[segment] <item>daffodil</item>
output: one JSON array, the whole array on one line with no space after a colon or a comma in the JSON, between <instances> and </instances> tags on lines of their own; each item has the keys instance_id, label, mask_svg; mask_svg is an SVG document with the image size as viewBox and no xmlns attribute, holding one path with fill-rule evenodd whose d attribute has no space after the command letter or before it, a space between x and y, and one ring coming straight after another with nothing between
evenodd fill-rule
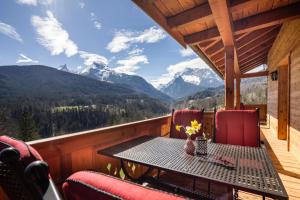
<instances>
[{"instance_id":1,"label":"daffodil","mask_svg":"<svg viewBox=\"0 0 300 200\"><path fill-rule=\"evenodd\" d=\"M181 130L182 126L178 125L176 125L176 130L179 131Z\"/></svg>"},{"instance_id":2,"label":"daffodil","mask_svg":"<svg viewBox=\"0 0 300 200\"><path fill-rule=\"evenodd\" d=\"M190 126L187 126L186 129L186 131L185 131L187 135L191 136L192 135L196 133L196 129Z\"/></svg>"},{"instance_id":3,"label":"daffodil","mask_svg":"<svg viewBox=\"0 0 300 200\"><path fill-rule=\"evenodd\" d=\"M191 127L192 127L197 131L199 131L201 128L201 124L199 124L197 120L193 120L192 122L191 120Z\"/></svg>"}]
</instances>

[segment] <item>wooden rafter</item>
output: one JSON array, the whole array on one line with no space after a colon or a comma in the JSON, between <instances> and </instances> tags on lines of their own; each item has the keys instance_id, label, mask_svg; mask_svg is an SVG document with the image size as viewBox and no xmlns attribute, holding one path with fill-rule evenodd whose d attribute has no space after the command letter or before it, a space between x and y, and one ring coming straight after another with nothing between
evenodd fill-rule
<instances>
[{"instance_id":1,"label":"wooden rafter","mask_svg":"<svg viewBox=\"0 0 300 200\"><path fill-rule=\"evenodd\" d=\"M220 60L220 59L224 58L225 53L223 50L213 56L211 56L211 60L216 61Z\"/></svg>"},{"instance_id":2,"label":"wooden rafter","mask_svg":"<svg viewBox=\"0 0 300 200\"><path fill-rule=\"evenodd\" d=\"M196 22L200 20L204 20L202 19L206 17L211 17L212 19L212 13L210 7L208 3L205 3L203 4L187 10L178 14L167 18L167 22L171 29L172 28L180 28L185 26Z\"/></svg>"},{"instance_id":3,"label":"wooden rafter","mask_svg":"<svg viewBox=\"0 0 300 200\"><path fill-rule=\"evenodd\" d=\"M204 48L202 49L205 50L206 50L214 45L220 41L222 40L220 39L216 39L216 40L212 42Z\"/></svg>"},{"instance_id":4,"label":"wooden rafter","mask_svg":"<svg viewBox=\"0 0 300 200\"><path fill-rule=\"evenodd\" d=\"M191 8L180 13L169 17L167 19L168 25L173 29L180 29L185 28L185 27L196 23L200 23L208 19L213 18L212 12L208 3L204 3L193 8ZM230 11L233 12L260 2L262 0L250 0L252 1L246 0L233 0L231 3L230 7Z\"/></svg>"},{"instance_id":5,"label":"wooden rafter","mask_svg":"<svg viewBox=\"0 0 300 200\"><path fill-rule=\"evenodd\" d=\"M238 41L237 41L236 45L237 43L237 49L239 49L243 47L252 42L253 42L259 38L270 32L276 28L278 28L278 26L272 26L274 27L269 27L254 31L250 33L249 34Z\"/></svg>"},{"instance_id":6,"label":"wooden rafter","mask_svg":"<svg viewBox=\"0 0 300 200\"><path fill-rule=\"evenodd\" d=\"M300 2L293 4L283 7L279 8L249 17L245 18L246 19L239 20L234 23L235 32L237 33L241 33L249 31L252 31L276 25L281 24L286 21L288 21L296 18L300 16Z\"/></svg>"},{"instance_id":7,"label":"wooden rafter","mask_svg":"<svg viewBox=\"0 0 300 200\"><path fill-rule=\"evenodd\" d=\"M264 52L263 52L254 56L253 56L249 59L244 62L241 63L241 67L249 65L251 63L256 61L257 60L258 60L262 58L267 58L267 54L268 52L266 51Z\"/></svg>"},{"instance_id":8,"label":"wooden rafter","mask_svg":"<svg viewBox=\"0 0 300 200\"><path fill-rule=\"evenodd\" d=\"M253 51L246 54L243 54L245 55L239 57L239 60L241 63L246 61L252 58L252 57L262 53L268 52L272 45L272 43L269 43L269 44L263 47L256 49Z\"/></svg>"},{"instance_id":9,"label":"wooden rafter","mask_svg":"<svg viewBox=\"0 0 300 200\"><path fill-rule=\"evenodd\" d=\"M267 46L268 44L273 42L278 33L279 29L276 29L261 37L255 40L251 43L239 49L238 50L238 55L241 56L256 49L260 47L261 46Z\"/></svg>"},{"instance_id":10,"label":"wooden rafter","mask_svg":"<svg viewBox=\"0 0 300 200\"><path fill-rule=\"evenodd\" d=\"M262 58L256 60L251 63L248 64L248 65L241 67L241 72L244 73L257 67L258 66L266 63L266 57L262 57Z\"/></svg>"},{"instance_id":11,"label":"wooden rafter","mask_svg":"<svg viewBox=\"0 0 300 200\"><path fill-rule=\"evenodd\" d=\"M234 30L234 34L239 34L260 29L277 25L295 18L300 17L300 1L299 3L295 3L287 6L278 8L273 10L258 14L253 16L238 20L233 22ZM190 35L185 36L184 39L186 43L196 43L202 41L219 38L220 34L217 27L215 27L199 32L194 33Z\"/></svg>"},{"instance_id":12,"label":"wooden rafter","mask_svg":"<svg viewBox=\"0 0 300 200\"><path fill-rule=\"evenodd\" d=\"M250 78L255 77L268 76L268 71L259 71L261 72L257 72L251 73L241 74L241 78Z\"/></svg>"},{"instance_id":13,"label":"wooden rafter","mask_svg":"<svg viewBox=\"0 0 300 200\"><path fill-rule=\"evenodd\" d=\"M209 55L213 54L213 53L218 51L224 47L223 43L220 39L220 41L216 43L212 46L211 47L206 49L205 52L205 53Z\"/></svg>"}]
</instances>

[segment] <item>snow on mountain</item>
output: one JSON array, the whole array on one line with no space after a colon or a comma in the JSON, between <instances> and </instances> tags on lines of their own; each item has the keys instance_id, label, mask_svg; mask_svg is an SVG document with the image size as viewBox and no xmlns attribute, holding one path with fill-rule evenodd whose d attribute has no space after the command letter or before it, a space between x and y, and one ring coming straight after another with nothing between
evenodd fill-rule
<instances>
[{"instance_id":1,"label":"snow on mountain","mask_svg":"<svg viewBox=\"0 0 300 200\"><path fill-rule=\"evenodd\" d=\"M93 64L82 69L79 73L81 75L96 79L102 81L110 82L125 85L139 92L146 94L151 97L157 99L161 100L168 103L172 101L172 98L171 98L167 95L156 89L144 79L142 77L135 75L130 75L123 73L116 72L115 70L107 66L106 64L102 63L93 63Z\"/></svg>"},{"instance_id":2,"label":"snow on mountain","mask_svg":"<svg viewBox=\"0 0 300 200\"><path fill-rule=\"evenodd\" d=\"M160 90L166 94L176 99L188 96L195 93L203 90L207 88L214 88L219 86L223 84L222 80L211 70L207 68L186 68L184 71L179 73L175 74L174 78L168 83L164 85L160 85Z\"/></svg>"}]
</instances>

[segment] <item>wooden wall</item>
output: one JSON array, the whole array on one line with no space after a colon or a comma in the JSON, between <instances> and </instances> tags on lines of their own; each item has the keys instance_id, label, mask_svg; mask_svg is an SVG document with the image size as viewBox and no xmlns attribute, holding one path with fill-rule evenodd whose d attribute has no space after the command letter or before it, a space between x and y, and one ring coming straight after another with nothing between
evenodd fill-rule
<instances>
[{"instance_id":1,"label":"wooden wall","mask_svg":"<svg viewBox=\"0 0 300 200\"><path fill-rule=\"evenodd\" d=\"M298 155L300 150L300 83L300 19L298 19L284 24L281 29L268 55L268 68L269 72L276 70L280 64L284 59L289 59L289 88L288 97L289 99L287 104L288 108L288 148L294 153ZM272 128L272 120L273 122L273 126L276 126L276 119L278 119L278 113L276 113L278 108L278 83L271 81L269 76L268 81L268 114L271 118L270 123ZM275 119L271 119L273 115Z\"/></svg>"},{"instance_id":2,"label":"wooden wall","mask_svg":"<svg viewBox=\"0 0 300 200\"><path fill-rule=\"evenodd\" d=\"M273 129L277 134L278 126L278 87L278 81L272 81L270 76L268 76L268 90L267 103L268 111L267 115L268 123L270 124L270 128Z\"/></svg>"}]
</instances>

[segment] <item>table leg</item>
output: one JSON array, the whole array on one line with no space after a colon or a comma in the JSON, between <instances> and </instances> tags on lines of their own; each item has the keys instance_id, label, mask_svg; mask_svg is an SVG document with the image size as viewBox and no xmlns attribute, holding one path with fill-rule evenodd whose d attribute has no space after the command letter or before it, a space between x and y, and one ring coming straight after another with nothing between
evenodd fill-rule
<instances>
[{"instance_id":1,"label":"table leg","mask_svg":"<svg viewBox=\"0 0 300 200\"><path fill-rule=\"evenodd\" d=\"M238 198L238 190L236 189L234 189L234 199L237 200Z\"/></svg>"},{"instance_id":2,"label":"table leg","mask_svg":"<svg viewBox=\"0 0 300 200\"><path fill-rule=\"evenodd\" d=\"M148 168L142 175L137 178L131 176L129 172L128 172L125 163L124 165L124 161L125 160L121 159L121 168L122 168L125 175L127 177L131 180L135 182L142 183L144 179L149 173L153 171L154 168L152 167L148 167Z\"/></svg>"}]
</instances>

